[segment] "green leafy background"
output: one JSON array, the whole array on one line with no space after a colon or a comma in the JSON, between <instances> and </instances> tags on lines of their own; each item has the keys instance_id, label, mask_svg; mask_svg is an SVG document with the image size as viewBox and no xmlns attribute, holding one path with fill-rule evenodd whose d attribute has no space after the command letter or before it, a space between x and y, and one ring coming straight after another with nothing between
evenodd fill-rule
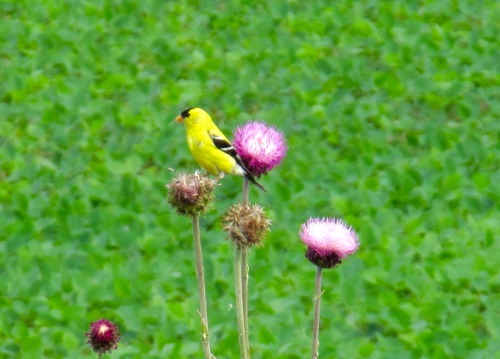
<instances>
[{"instance_id":1,"label":"green leafy background","mask_svg":"<svg viewBox=\"0 0 500 359\"><path fill-rule=\"evenodd\" d=\"M305 258L297 230L309 217L336 216L344 218L359 233L361 249L336 269L324 272L319 358L493 358L500 350L499 220L500 161L500 6L498 1L245 1L138 1L5 0L0 3L0 358L77 358L96 357L85 343L89 323L104 316L118 323L123 336L113 358L198 358L202 356L190 219L177 216L167 203L165 186L176 174L169 169L192 172L197 168L186 147L183 128L171 121L185 107L200 106L208 111L228 137L237 127L255 118L275 125L286 134L290 150L282 165L261 179L269 193L252 188L251 200L264 206L274 225L263 247L253 250L250 257L250 336L253 358L305 358L309 356L315 268ZM202 221L212 349L217 358L238 358L232 271L233 251L222 230L219 218L240 196L242 179L226 177L217 190L215 207Z\"/></svg>"}]
</instances>

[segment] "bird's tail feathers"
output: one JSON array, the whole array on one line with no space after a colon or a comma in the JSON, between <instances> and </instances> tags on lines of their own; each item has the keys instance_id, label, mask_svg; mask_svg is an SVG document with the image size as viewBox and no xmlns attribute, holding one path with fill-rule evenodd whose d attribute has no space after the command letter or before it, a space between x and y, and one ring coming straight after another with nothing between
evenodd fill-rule
<instances>
[{"instance_id":1,"label":"bird's tail feathers","mask_svg":"<svg viewBox=\"0 0 500 359\"><path fill-rule=\"evenodd\" d=\"M239 175L243 174L250 182L254 184L260 189L265 192L267 192L267 191L264 186L257 182L257 181L254 176L246 166L241 158L237 153L231 145L232 152L233 151L232 155L239 167L240 172Z\"/></svg>"},{"instance_id":2,"label":"bird's tail feathers","mask_svg":"<svg viewBox=\"0 0 500 359\"><path fill-rule=\"evenodd\" d=\"M249 172L247 172L246 171L245 176L250 182L254 184L260 189L265 192L267 192L266 188L258 182L257 181L253 175Z\"/></svg>"}]
</instances>

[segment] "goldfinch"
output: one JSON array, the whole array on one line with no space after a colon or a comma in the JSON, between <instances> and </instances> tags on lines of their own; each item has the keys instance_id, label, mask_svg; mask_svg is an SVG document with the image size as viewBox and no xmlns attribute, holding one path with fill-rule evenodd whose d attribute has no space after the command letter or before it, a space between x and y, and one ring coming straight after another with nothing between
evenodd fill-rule
<instances>
[{"instance_id":1,"label":"goldfinch","mask_svg":"<svg viewBox=\"0 0 500 359\"><path fill-rule=\"evenodd\" d=\"M243 176L262 190L267 191L255 178L246 167L243 163L240 157L229 141L213 122L209 114L200 108L188 108L175 118L176 122L185 123L188 146L194 158L199 165L209 173L223 178L224 174Z\"/></svg>"}]
</instances>

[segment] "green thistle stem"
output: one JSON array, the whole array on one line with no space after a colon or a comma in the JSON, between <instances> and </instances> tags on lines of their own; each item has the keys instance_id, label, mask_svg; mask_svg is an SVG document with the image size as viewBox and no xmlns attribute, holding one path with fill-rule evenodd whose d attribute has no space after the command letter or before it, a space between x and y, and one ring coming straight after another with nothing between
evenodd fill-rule
<instances>
[{"instance_id":1,"label":"green thistle stem","mask_svg":"<svg viewBox=\"0 0 500 359\"><path fill-rule=\"evenodd\" d=\"M249 333L248 307L248 285L249 277L248 254L247 247L241 247L241 270L242 286L243 308L243 316L245 327L245 337L246 349L250 354Z\"/></svg>"},{"instance_id":2,"label":"green thistle stem","mask_svg":"<svg viewBox=\"0 0 500 359\"><path fill-rule=\"evenodd\" d=\"M322 272L322 268L318 266L316 273L315 287L314 302L314 314L313 327L312 350L312 359L317 359L319 355L319 332L320 312L321 288Z\"/></svg>"},{"instance_id":3,"label":"green thistle stem","mask_svg":"<svg viewBox=\"0 0 500 359\"><path fill-rule=\"evenodd\" d=\"M239 343L240 349L240 359L250 359L250 357L247 342L247 336L245 319L244 312L244 302L242 286L242 280L243 276L242 271L242 256L243 251L241 245L235 245L235 261L234 265L235 275L236 308L237 312L238 332Z\"/></svg>"},{"instance_id":4,"label":"green thistle stem","mask_svg":"<svg viewBox=\"0 0 500 359\"><path fill-rule=\"evenodd\" d=\"M192 217L193 231L196 262L196 269L200 302L200 314L202 325L202 329L201 340L205 359L212 359L213 357L211 353L209 341L208 319L206 295L204 272L202 256L202 250L200 234L199 219L199 214L193 214Z\"/></svg>"},{"instance_id":5,"label":"green thistle stem","mask_svg":"<svg viewBox=\"0 0 500 359\"><path fill-rule=\"evenodd\" d=\"M243 186L243 190L242 199L243 204L248 204L249 200L249 180L246 178L244 178Z\"/></svg>"},{"instance_id":6,"label":"green thistle stem","mask_svg":"<svg viewBox=\"0 0 500 359\"><path fill-rule=\"evenodd\" d=\"M245 340L248 353L250 353L249 334L248 306L248 287L249 277L248 254L247 247L243 247L241 255L242 255L241 271L242 269L242 283L243 305L244 315L245 331L246 335ZM249 189L250 183L248 179L244 178L243 186L242 201L244 205L248 205L249 201Z\"/></svg>"}]
</instances>

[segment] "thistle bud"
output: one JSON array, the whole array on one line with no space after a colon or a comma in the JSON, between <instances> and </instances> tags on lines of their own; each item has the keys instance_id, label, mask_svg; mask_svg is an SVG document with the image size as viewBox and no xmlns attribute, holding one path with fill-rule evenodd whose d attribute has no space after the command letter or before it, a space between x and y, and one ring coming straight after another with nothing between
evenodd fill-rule
<instances>
[{"instance_id":1,"label":"thistle bud","mask_svg":"<svg viewBox=\"0 0 500 359\"><path fill-rule=\"evenodd\" d=\"M258 205L240 204L236 205L232 205L223 218L224 227L224 231L228 234L228 238L235 244L242 246L252 246L260 244L263 240L265 233L270 229L271 221L266 216L262 207Z\"/></svg>"},{"instance_id":2,"label":"thistle bud","mask_svg":"<svg viewBox=\"0 0 500 359\"><path fill-rule=\"evenodd\" d=\"M99 319L98 321L91 323L89 331L85 334L88 339L87 342L91 347L95 353L101 355L108 352L111 353L111 350L117 349L117 344L120 340L120 335L118 329L116 325L110 321L106 319Z\"/></svg>"},{"instance_id":3,"label":"thistle bud","mask_svg":"<svg viewBox=\"0 0 500 359\"><path fill-rule=\"evenodd\" d=\"M195 215L204 214L209 208L210 204L214 198L213 191L218 181L209 178L197 172L193 174L180 173L171 183L166 186L168 189L168 203L181 215Z\"/></svg>"}]
</instances>

